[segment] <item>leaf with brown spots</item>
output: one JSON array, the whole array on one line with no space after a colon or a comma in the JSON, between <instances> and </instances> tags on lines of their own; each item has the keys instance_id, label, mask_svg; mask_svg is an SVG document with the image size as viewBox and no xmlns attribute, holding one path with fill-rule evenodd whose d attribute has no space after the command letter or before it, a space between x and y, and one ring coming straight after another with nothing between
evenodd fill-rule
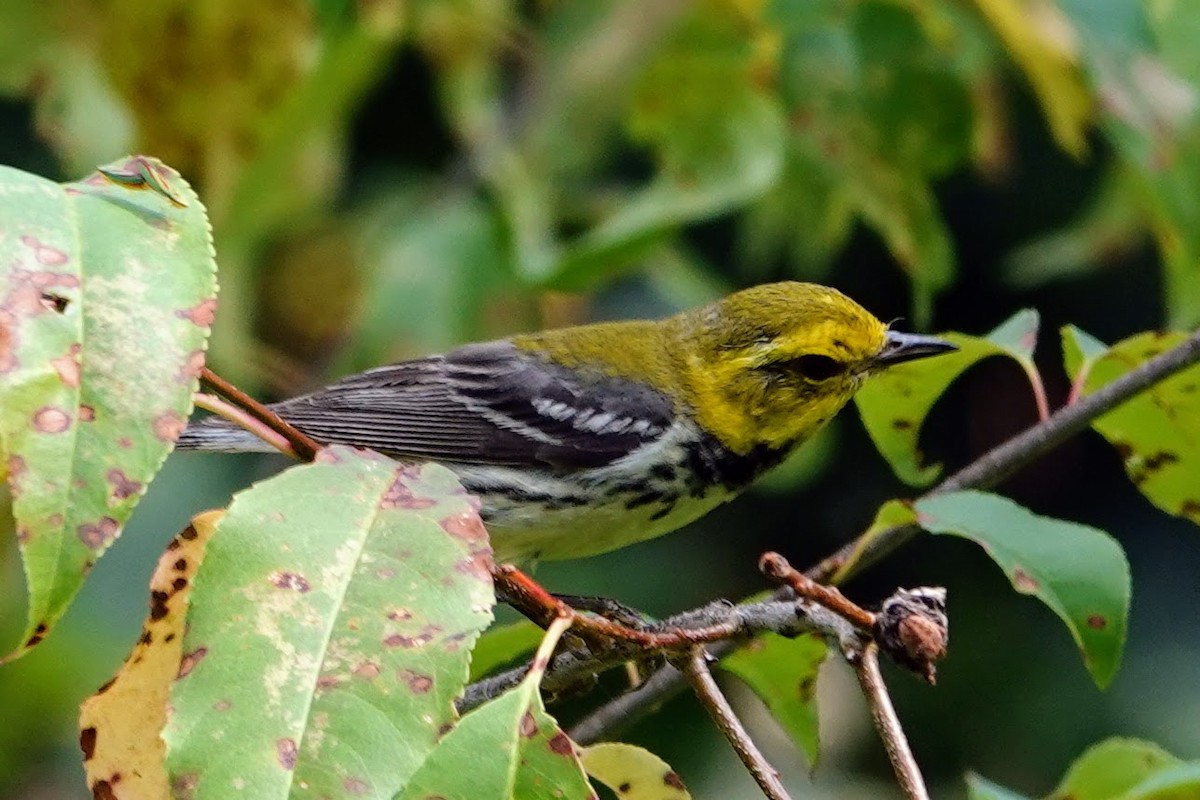
<instances>
[{"instance_id":1,"label":"leaf with brown spots","mask_svg":"<svg viewBox=\"0 0 1200 800\"><path fill-rule=\"evenodd\" d=\"M766 634L755 639L720 662L720 667L742 679L767 706L775 720L784 728L796 746L804 752L810 766L815 767L818 759L819 729L815 693L818 674L828 650L823 639L817 636L801 636L789 639L775 634Z\"/></svg>"},{"instance_id":2,"label":"leaf with brown spots","mask_svg":"<svg viewBox=\"0 0 1200 800\"><path fill-rule=\"evenodd\" d=\"M174 197L137 190L94 175L64 186L6 167L0 167L0 416L0 462L20 457L25 475L9 478L29 594L28 620L19 656L56 623L79 589L89 568L114 540L167 455L192 406L197 355L205 349L209 329L174 312L216 302L215 265L206 211L190 187L171 169L150 158L130 158L105 167L118 170L135 163L169 181Z\"/></svg>"},{"instance_id":3,"label":"leaf with brown spots","mask_svg":"<svg viewBox=\"0 0 1200 800\"><path fill-rule=\"evenodd\" d=\"M914 503L917 523L930 533L955 535L976 542L1009 578L1016 591L1036 597L1062 619L1082 653L1085 665L1099 688L1107 687L1119 667L1126 636L1131 587L1129 565L1119 544L1105 532L1082 524L1039 516L1006 498L982 492L966 491L929 496Z\"/></svg>"},{"instance_id":4,"label":"leaf with brown spots","mask_svg":"<svg viewBox=\"0 0 1200 800\"><path fill-rule=\"evenodd\" d=\"M866 428L876 446L900 479L912 486L924 486L933 482L941 473L941 464L928 464L919 447L920 430L936 402L961 374L982 359L994 356L1005 356L1014 359L1038 387L1041 380L1032 361L1040 319L1036 311L1026 309L1019 312L983 337L951 332L942 336L960 347L957 352L900 364L871 377L854 397Z\"/></svg>"},{"instance_id":5,"label":"leaf with brown spots","mask_svg":"<svg viewBox=\"0 0 1200 800\"><path fill-rule=\"evenodd\" d=\"M588 775L614 791L620 800L690 800L691 796L678 776L665 761L643 748L628 744L611 742L604 742L584 748L581 760Z\"/></svg>"},{"instance_id":6,"label":"leaf with brown spots","mask_svg":"<svg viewBox=\"0 0 1200 800\"><path fill-rule=\"evenodd\" d=\"M97 797L107 790L112 798L168 798L168 779L164 761L165 749L160 734L165 723L169 688L181 668L183 633L191 579L204 557L205 549L221 512L207 512L194 518L186 536L178 535L161 557L149 586L155 598L141 636L114 679L82 704L80 719L80 742L88 784Z\"/></svg>"},{"instance_id":7,"label":"leaf with brown spots","mask_svg":"<svg viewBox=\"0 0 1200 800\"><path fill-rule=\"evenodd\" d=\"M576 747L544 708L539 689L546 663L565 625L560 621L543 638L532 667L520 685L470 712L443 738L395 800L426 800L431 797L459 800L586 800L594 796L585 776Z\"/></svg>"},{"instance_id":8,"label":"leaf with brown spots","mask_svg":"<svg viewBox=\"0 0 1200 800\"><path fill-rule=\"evenodd\" d=\"M257 796L391 799L423 763L456 718L453 703L465 684L470 646L490 622L493 599L490 575L467 574L455 568L465 560L490 561L490 547L469 498L448 470L436 465L406 466L373 453L340 447L325 449L315 463L295 467L236 496L209 547L203 575L192 595L183 652L203 655L190 661L172 687L171 714L164 734L170 776L191 776L193 800L227 797L231 785L253 786ZM446 530L446 519L457 519L483 536L464 538ZM399 496L421 502L395 502Z\"/></svg>"},{"instance_id":9,"label":"leaf with brown spots","mask_svg":"<svg viewBox=\"0 0 1200 800\"><path fill-rule=\"evenodd\" d=\"M1200 366L1193 366L1155 385L1095 421L1092 426L1116 448L1133 483L1156 507L1200 525ZM1149 359L1180 343L1186 336L1181 333L1141 333L1120 342L1101 354L1090 353L1085 357L1064 331L1066 365L1084 395L1093 392Z\"/></svg>"}]
</instances>

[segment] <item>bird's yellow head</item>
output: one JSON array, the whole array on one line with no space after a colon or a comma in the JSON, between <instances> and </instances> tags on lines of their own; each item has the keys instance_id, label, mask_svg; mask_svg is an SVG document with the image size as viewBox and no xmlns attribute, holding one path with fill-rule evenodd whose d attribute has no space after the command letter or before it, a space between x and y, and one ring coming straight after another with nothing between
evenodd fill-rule
<instances>
[{"instance_id":1,"label":"bird's yellow head","mask_svg":"<svg viewBox=\"0 0 1200 800\"><path fill-rule=\"evenodd\" d=\"M937 338L894 332L857 303L834 289L816 284L785 282L750 288L705 307L686 312L666 322L674 339L692 344L682 349L681 379L699 422L735 452L745 453L757 446L788 450L810 436L843 407L870 374L890 364L952 350L954 346Z\"/></svg>"}]
</instances>

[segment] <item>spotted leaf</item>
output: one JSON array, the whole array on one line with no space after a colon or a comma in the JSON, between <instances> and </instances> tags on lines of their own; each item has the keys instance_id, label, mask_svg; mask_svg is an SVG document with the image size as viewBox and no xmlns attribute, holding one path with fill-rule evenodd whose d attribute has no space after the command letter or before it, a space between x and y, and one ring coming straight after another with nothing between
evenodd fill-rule
<instances>
[{"instance_id":1,"label":"spotted leaf","mask_svg":"<svg viewBox=\"0 0 1200 800\"><path fill-rule=\"evenodd\" d=\"M172 170L154 159L130 156L80 181L62 185L0 166L0 399L0 464L6 467L29 594L28 624L16 656L39 642L64 612L93 564L114 540L173 445L188 416L215 309L215 263L206 212L191 188ZM107 177L108 173L128 176L121 183Z\"/></svg>"},{"instance_id":2,"label":"spotted leaf","mask_svg":"<svg viewBox=\"0 0 1200 800\"><path fill-rule=\"evenodd\" d=\"M139 638L117 675L82 705L80 717L80 741L88 785L94 798L168 798L169 786L164 760L165 746L160 735L166 720L168 695L172 681L189 662L182 660L187 604L194 576L204 557L206 547L220 517L220 511L201 514L172 541L161 557L150 583L150 611Z\"/></svg>"},{"instance_id":3,"label":"spotted leaf","mask_svg":"<svg viewBox=\"0 0 1200 800\"><path fill-rule=\"evenodd\" d=\"M588 774L593 778L613 790L621 800L691 800L691 796L677 773L663 760L645 749L632 745L614 742L603 742L585 748L582 753L581 760Z\"/></svg>"},{"instance_id":4,"label":"spotted leaf","mask_svg":"<svg viewBox=\"0 0 1200 800\"><path fill-rule=\"evenodd\" d=\"M956 535L976 542L1005 573L1018 593L1035 596L1063 620L1083 655L1084 662L1094 681L1103 689L1111 681L1119 665L1125 640L1131 588L1129 565L1119 544L1105 532L1085 525L1039 516L1005 498L982 492L966 491L929 496L914 503L918 524L931 533Z\"/></svg>"},{"instance_id":5,"label":"spotted leaf","mask_svg":"<svg viewBox=\"0 0 1200 800\"><path fill-rule=\"evenodd\" d=\"M251 787L255 797L391 798L409 779L454 723L453 703L466 681L469 650L491 619L490 547L473 503L448 471L436 465L405 466L371 453L336 447L323 450L314 464L296 467L237 496L221 521L192 594L180 673L172 688L165 736L170 784L194 799L229 796L230 788Z\"/></svg>"},{"instance_id":6,"label":"spotted leaf","mask_svg":"<svg viewBox=\"0 0 1200 800\"><path fill-rule=\"evenodd\" d=\"M551 653L565 625L560 622L553 625L535 655L532 667L521 684L469 713L445 737L405 787L396 800L573 800L588 800L595 797L585 777L576 746L545 710L539 691L539 686Z\"/></svg>"},{"instance_id":7,"label":"spotted leaf","mask_svg":"<svg viewBox=\"0 0 1200 800\"><path fill-rule=\"evenodd\" d=\"M1194 366L1160 382L1095 421L1092 426L1115 447L1122 458L1128 475L1143 494L1162 510L1200 524L1200 421L1200 366ZM1141 333L1116 344L1101 355L1088 358L1067 347L1067 368L1082 386L1082 394L1090 393L1118 378L1142 363L1180 343L1186 336L1180 333Z\"/></svg>"}]
</instances>

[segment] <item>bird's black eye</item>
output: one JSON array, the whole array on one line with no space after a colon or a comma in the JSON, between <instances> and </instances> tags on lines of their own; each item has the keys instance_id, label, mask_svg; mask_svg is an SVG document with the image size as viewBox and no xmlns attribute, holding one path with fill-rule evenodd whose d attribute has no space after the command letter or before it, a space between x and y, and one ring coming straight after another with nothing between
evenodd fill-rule
<instances>
[{"instance_id":1,"label":"bird's black eye","mask_svg":"<svg viewBox=\"0 0 1200 800\"><path fill-rule=\"evenodd\" d=\"M798 357L789 361L788 364L791 369L808 379L814 381L824 381L841 374L846 370L846 364L831 357L817 354L811 354Z\"/></svg>"}]
</instances>

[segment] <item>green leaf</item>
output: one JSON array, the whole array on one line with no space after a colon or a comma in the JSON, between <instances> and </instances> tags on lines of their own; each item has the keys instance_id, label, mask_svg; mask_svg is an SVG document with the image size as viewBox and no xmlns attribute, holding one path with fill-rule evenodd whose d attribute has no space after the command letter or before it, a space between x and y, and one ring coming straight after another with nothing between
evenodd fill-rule
<instances>
[{"instance_id":1,"label":"green leaf","mask_svg":"<svg viewBox=\"0 0 1200 800\"><path fill-rule=\"evenodd\" d=\"M1105 800L1122 797L1146 778L1166 768L1179 764L1180 760L1155 744L1141 740L1125 738L1111 738L1090 747L1073 763L1057 788L1046 800Z\"/></svg>"},{"instance_id":2,"label":"green leaf","mask_svg":"<svg viewBox=\"0 0 1200 800\"><path fill-rule=\"evenodd\" d=\"M1045 800L1193 800L1200 796L1200 762L1183 762L1154 743L1130 738L1111 738L1092 746L1073 763L1059 785ZM967 778L971 800L1025 800L1020 796L971 773Z\"/></svg>"},{"instance_id":3,"label":"green leaf","mask_svg":"<svg viewBox=\"0 0 1200 800\"><path fill-rule=\"evenodd\" d=\"M591 286L642 256L668 232L684 224L717 215L760 196L775 182L783 165L784 119L774 95L756 84L754 70L754 20L745 20L733 6L701 3L646 68L635 89L629 120L630 137L652 149L659 165L651 184L623 198L612 213L567 247L551 273L543 277L543 284L554 289L577 290Z\"/></svg>"},{"instance_id":4,"label":"green leaf","mask_svg":"<svg viewBox=\"0 0 1200 800\"><path fill-rule=\"evenodd\" d=\"M1029 800L1025 796L1015 793L989 781L974 773L968 773L967 778L969 800Z\"/></svg>"},{"instance_id":5,"label":"green leaf","mask_svg":"<svg viewBox=\"0 0 1200 800\"><path fill-rule=\"evenodd\" d=\"M776 634L764 634L721 661L720 666L743 680L767 706L775 719L804 753L810 765L816 766L819 753L819 726L815 694L818 672L827 654L826 642L818 636L808 635L790 639Z\"/></svg>"},{"instance_id":6,"label":"green leaf","mask_svg":"<svg viewBox=\"0 0 1200 800\"><path fill-rule=\"evenodd\" d=\"M1200 472L1200 366L1193 366L1155 385L1093 422L1093 428L1106 438L1121 455L1128 475L1143 494L1162 510L1200 524L1200 489L1196 477ZM1123 375L1140 364L1180 343L1186 338L1184 334L1147 332L1135 335L1116 344L1101 357L1094 360L1083 384L1085 393L1093 392ZM1075 373L1083 362L1068 360L1068 368Z\"/></svg>"},{"instance_id":7,"label":"green leaf","mask_svg":"<svg viewBox=\"0 0 1200 800\"><path fill-rule=\"evenodd\" d=\"M983 338L952 332L943 336L960 347L958 351L934 358L900 364L872 377L856 395L855 400L868 433L897 476L909 485L922 486L932 483L941 473L941 464L926 464L919 448L919 436L926 417L938 399L963 372L982 359L994 355L1008 356L1017 361L1032 379L1037 375L1032 358L1038 330L1039 317L1036 311L1027 309L1018 312Z\"/></svg>"},{"instance_id":8,"label":"green leaf","mask_svg":"<svg viewBox=\"0 0 1200 800\"><path fill-rule=\"evenodd\" d=\"M1060 328L1064 355L1064 365L1067 371L1073 378L1078 379L1081 372L1088 373L1097 360L1105 354L1109 349L1108 345L1074 325L1069 324Z\"/></svg>"},{"instance_id":9,"label":"green leaf","mask_svg":"<svg viewBox=\"0 0 1200 800\"><path fill-rule=\"evenodd\" d=\"M589 775L612 790L622 800L691 800L691 796L678 776L665 761L645 749L632 745L613 742L602 742L583 749L581 762Z\"/></svg>"},{"instance_id":10,"label":"green leaf","mask_svg":"<svg viewBox=\"0 0 1200 800\"><path fill-rule=\"evenodd\" d=\"M501 667L532 651L543 638L544 631L528 620L522 619L510 624L494 626L483 633L471 653L470 673L469 681L474 682Z\"/></svg>"},{"instance_id":11,"label":"green leaf","mask_svg":"<svg viewBox=\"0 0 1200 800\"><path fill-rule=\"evenodd\" d=\"M1200 762L1193 761L1163 769L1148 777L1119 798L1119 800L1196 800L1200 795Z\"/></svg>"},{"instance_id":12,"label":"green leaf","mask_svg":"<svg viewBox=\"0 0 1200 800\"><path fill-rule=\"evenodd\" d=\"M976 542L1003 570L1017 592L1036 596L1062 619L1081 651L1086 666L1099 688L1105 688L1111 681L1119 665L1125 640L1131 588L1129 567L1120 545L1107 533L1085 525L1039 516L1006 498L981 492L966 491L929 496L914 503L920 525L931 533L956 535Z\"/></svg>"},{"instance_id":13,"label":"green leaf","mask_svg":"<svg viewBox=\"0 0 1200 800\"><path fill-rule=\"evenodd\" d=\"M594 796L583 771L576 746L545 710L538 688L554 646L568 622L565 618L552 625L536 655L530 672L518 686L469 713L447 734L400 794L396 800L425 800L436 797L445 800L583 800Z\"/></svg>"},{"instance_id":14,"label":"green leaf","mask_svg":"<svg viewBox=\"0 0 1200 800\"><path fill-rule=\"evenodd\" d=\"M109 170L146 171L160 187L144 180L118 184L98 172L79 182L62 185L0 166L0 389L0 445L13 497L13 512L30 595L27 625L17 656L40 641L63 614L93 564L117 536L174 443L189 413L216 304L215 265L205 210L190 187L173 170L152 159L133 157L109 165Z\"/></svg>"},{"instance_id":15,"label":"green leaf","mask_svg":"<svg viewBox=\"0 0 1200 800\"><path fill-rule=\"evenodd\" d=\"M1095 362L1107 352L1109 346L1073 325L1066 325L1060 329L1062 344L1065 370L1072 379L1071 389L1068 403L1074 402L1082 392L1085 383Z\"/></svg>"},{"instance_id":16,"label":"green leaf","mask_svg":"<svg viewBox=\"0 0 1200 800\"><path fill-rule=\"evenodd\" d=\"M490 551L482 524L453 475L439 465L406 466L369 452L334 447L323 450L313 464L293 468L236 496L207 549L206 560L192 591L180 676L172 688L169 719L164 735L171 784L188 786L191 798L227 797L231 787L252 786L256 797L391 798L419 768L455 718L453 703L465 683L470 646L491 619Z\"/></svg>"}]
</instances>

